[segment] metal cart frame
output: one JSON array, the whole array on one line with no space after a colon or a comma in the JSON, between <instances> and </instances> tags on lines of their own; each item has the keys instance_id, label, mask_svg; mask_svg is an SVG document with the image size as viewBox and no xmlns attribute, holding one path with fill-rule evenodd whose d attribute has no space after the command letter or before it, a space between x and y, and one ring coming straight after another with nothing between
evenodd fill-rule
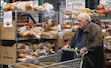
<instances>
[{"instance_id":1,"label":"metal cart frame","mask_svg":"<svg viewBox=\"0 0 111 68\"><path fill-rule=\"evenodd\" d=\"M34 64L35 61L38 60L40 61L38 62L56 62L56 63L49 65L41 67L39 68L82 68L83 61L84 55L88 53L89 52L87 52L80 57L80 55L74 50L65 50L68 51L72 51L76 54L76 58L74 55L74 59L62 62L61 63L59 57L61 56L62 50L59 50L58 53L47 56L41 57L38 58L33 60L22 62L20 63L29 63ZM15 65L18 64L21 64L19 63L17 63L16 64L8 65L10 66L8 67L11 68L15 68Z\"/></svg>"}]
</instances>

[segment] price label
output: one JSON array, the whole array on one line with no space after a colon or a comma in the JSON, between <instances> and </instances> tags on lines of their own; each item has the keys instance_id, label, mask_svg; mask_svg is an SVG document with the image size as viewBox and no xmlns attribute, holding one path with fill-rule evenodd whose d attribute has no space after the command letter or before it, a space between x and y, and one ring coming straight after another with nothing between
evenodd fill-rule
<instances>
[{"instance_id":1,"label":"price label","mask_svg":"<svg viewBox=\"0 0 111 68\"><path fill-rule=\"evenodd\" d=\"M6 11L8 12L4 12L4 20L3 18L4 27L12 27L13 26L12 23L12 11Z\"/></svg>"}]
</instances>

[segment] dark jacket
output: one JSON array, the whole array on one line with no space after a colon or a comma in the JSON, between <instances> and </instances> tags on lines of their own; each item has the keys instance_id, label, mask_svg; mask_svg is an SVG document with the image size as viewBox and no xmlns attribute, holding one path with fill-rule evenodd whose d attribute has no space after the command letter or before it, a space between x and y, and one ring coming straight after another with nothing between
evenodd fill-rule
<instances>
[{"instance_id":1,"label":"dark jacket","mask_svg":"<svg viewBox=\"0 0 111 68\"><path fill-rule=\"evenodd\" d=\"M82 47L86 47L89 51L88 53L84 58L84 66L83 64L84 67L82 68L104 68L104 56L103 43L103 39L101 30L99 26L98 25L91 22L88 26L89 27L85 30L87 31L84 31L82 41ZM77 38L78 34L78 33L80 29L78 29L74 35L69 41L68 43L72 48L75 47L75 42Z\"/></svg>"}]
</instances>

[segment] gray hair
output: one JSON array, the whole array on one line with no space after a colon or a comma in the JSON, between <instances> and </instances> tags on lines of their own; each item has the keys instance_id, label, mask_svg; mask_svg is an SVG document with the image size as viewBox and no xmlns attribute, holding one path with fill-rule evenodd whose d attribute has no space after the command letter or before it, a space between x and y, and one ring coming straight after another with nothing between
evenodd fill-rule
<instances>
[{"instance_id":1,"label":"gray hair","mask_svg":"<svg viewBox=\"0 0 111 68\"><path fill-rule=\"evenodd\" d=\"M91 17L89 16L90 15L84 12L83 12L78 14L81 16L83 16L83 18L89 21L90 23L91 21Z\"/></svg>"}]
</instances>

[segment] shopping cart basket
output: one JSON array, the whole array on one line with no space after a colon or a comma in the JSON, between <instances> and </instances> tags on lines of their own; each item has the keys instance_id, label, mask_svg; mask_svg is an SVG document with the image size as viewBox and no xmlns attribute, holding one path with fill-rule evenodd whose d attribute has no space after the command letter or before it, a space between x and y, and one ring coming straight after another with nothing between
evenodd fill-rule
<instances>
[{"instance_id":1,"label":"shopping cart basket","mask_svg":"<svg viewBox=\"0 0 111 68\"><path fill-rule=\"evenodd\" d=\"M88 53L88 50L85 54L81 55L76 51L73 49L68 49L66 50L59 50L58 53L58 57L56 63L57 61L57 63L43 67L44 68L82 68L83 60L84 56ZM69 53L69 54L68 55L68 53ZM68 58L69 58L69 59L68 60Z\"/></svg>"},{"instance_id":2,"label":"shopping cart basket","mask_svg":"<svg viewBox=\"0 0 111 68\"><path fill-rule=\"evenodd\" d=\"M56 62L57 63L51 64L51 65L44 66L39 68L82 68L82 64L83 64L83 58L85 54L86 54L87 52L85 53L84 55L81 56L81 55L78 54L77 51L74 50L74 49L67 49L67 50L60 49L57 54L53 54L54 55L44 56L44 57L39 57L40 58L34 59L34 60L27 61L22 63L31 63L31 64L34 64L34 62L38 60L39 62ZM68 54L68 56L65 56L67 53L70 53L70 54ZM13 67L14 68L14 65L12 65ZM68 57L69 59L67 59ZM65 57L65 58L64 57ZM64 58L64 59L63 58ZM64 59L65 59L65 60ZM67 59L67 60L66 59ZM9 68L10 68L10 67ZM12 68L12 67L11 67Z\"/></svg>"}]
</instances>

